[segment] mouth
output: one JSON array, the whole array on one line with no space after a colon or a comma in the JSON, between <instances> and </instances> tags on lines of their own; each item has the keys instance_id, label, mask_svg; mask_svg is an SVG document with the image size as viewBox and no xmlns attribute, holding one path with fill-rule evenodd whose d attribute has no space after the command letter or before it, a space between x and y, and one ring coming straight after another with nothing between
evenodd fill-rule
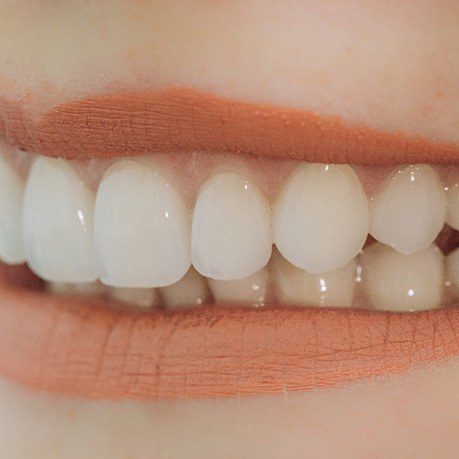
<instances>
[{"instance_id":1,"label":"mouth","mask_svg":"<svg viewBox=\"0 0 459 459\"><path fill-rule=\"evenodd\" d=\"M402 372L413 366L458 354L459 282L459 176L456 147L344 125L341 121L322 118L304 112L231 101L187 90L168 90L152 96L103 96L55 109L27 127L27 137L14 122L1 124L4 138L0 160L2 218L0 232L0 293L4 302L0 310L0 372L11 379L44 390L92 398L163 398L228 396L275 393L331 386L356 379ZM123 117L107 116L114 104L130 118L129 131ZM156 110L163 112L166 104L174 114L159 121ZM195 100L193 116L184 116L191 99ZM437 165L427 161L434 151Z\"/></svg>"}]
</instances>

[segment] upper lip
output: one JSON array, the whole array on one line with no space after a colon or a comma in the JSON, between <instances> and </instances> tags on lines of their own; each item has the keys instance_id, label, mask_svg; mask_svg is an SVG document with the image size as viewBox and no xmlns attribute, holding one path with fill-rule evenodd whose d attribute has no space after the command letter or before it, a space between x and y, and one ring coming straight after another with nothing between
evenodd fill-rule
<instances>
[{"instance_id":1,"label":"upper lip","mask_svg":"<svg viewBox=\"0 0 459 459\"><path fill-rule=\"evenodd\" d=\"M459 157L459 145L435 142L426 138L409 136L402 133L383 132L360 125L351 125L336 117L325 117L301 110L232 100L192 89L170 88L159 92L134 92L103 94L57 106L35 120L20 105L6 99L0 100L0 137L4 137L8 142L28 151L71 159L79 158L132 156L157 151L223 151L241 154L254 154L324 163L348 163L377 165L413 163L455 163Z\"/></svg>"},{"instance_id":2,"label":"upper lip","mask_svg":"<svg viewBox=\"0 0 459 459\"><path fill-rule=\"evenodd\" d=\"M110 311L79 299L77 307L69 308L75 301L20 290L3 279L0 272L2 303L0 314L0 372L16 380L40 388L93 398L214 396L278 392L328 386L362 377L399 372L418 362L427 362L459 353L456 331L459 327L459 308L402 315L384 312L325 309L270 308L254 310L208 308L171 314L160 312L146 316L134 313ZM192 90L172 88L162 92L102 95L56 107L36 121L14 112L11 104L0 105L0 136L24 149L47 155L74 158L131 156L153 151L228 151L236 153L259 154L321 162L384 164L415 162L458 162L459 146L437 143L424 139L382 132L361 126L350 126L338 119L326 118L298 110L233 101Z\"/></svg>"}]
</instances>

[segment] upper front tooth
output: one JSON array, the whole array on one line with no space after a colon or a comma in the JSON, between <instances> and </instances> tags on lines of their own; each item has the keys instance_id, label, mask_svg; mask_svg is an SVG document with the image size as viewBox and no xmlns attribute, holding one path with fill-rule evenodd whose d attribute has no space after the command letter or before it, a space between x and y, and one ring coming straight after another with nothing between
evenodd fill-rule
<instances>
[{"instance_id":1,"label":"upper front tooth","mask_svg":"<svg viewBox=\"0 0 459 459\"><path fill-rule=\"evenodd\" d=\"M274 240L280 252L292 264L312 273L326 272L342 267L358 254L364 244L367 237L369 222L367 198L358 179L350 166L344 165L304 164L297 167L281 194L275 207L273 221Z\"/></svg>"},{"instance_id":2,"label":"upper front tooth","mask_svg":"<svg viewBox=\"0 0 459 459\"><path fill-rule=\"evenodd\" d=\"M268 206L264 197L254 184L247 178L237 173L227 172L216 175L202 187L199 193L194 212L192 227L192 261L196 270L206 277L223 280L232 280L247 277L262 268L268 262L272 247L272 238Z\"/></svg>"},{"instance_id":3,"label":"upper front tooth","mask_svg":"<svg viewBox=\"0 0 459 459\"><path fill-rule=\"evenodd\" d=\"M447 222L451 227L455 229L459 229L459 183L447 188L448 205L448 209Z\"/></svg>"},{"instance_id":4,"label":"upper front tooth","mask_svg":"<svg viewBox=\"0 0 459 459\"><path fill-rule=\"evenodd\" d=\"M6 263L13 264L18 264L24 262L24 257L22 241L22 209L24 189L24 182L3 157L0 156L0 259Z\"/></svg>"},{"instance_id":5,"label":"upper front tooth","mask_svg":"<svg viewBox=\"0 0 459 459\"><path fill-rule=\"evenodd\" d=\"M95 266L93 231L94 193L85 186L66 160L39 157L35 162L29 175L24 196L23 221L24 250L29 266L43 279L62 282L91 282L97 278Z\"/></svg>"},{"instance_id":6,"label":"upper front tooth","mask_svg":"<svg viewBox=\"0 0 459 459\"><path fill-rule=\"evenodd\" d=\"M178 281L186 272L190 265L190 230L189 213L183 200L169 182L154 169L132 161L125 160L117 163L108 169L104 175L97 193L95 223L97 262L101 281L107 285L122 287L135 287L144 288L165 286Z\"/></svg>"},{"instance_id":7,"label":"upper front tooth","mask_svg":"<svg viewBox=\"0 0 459 459\"><path fill-rule=\"evenodd\" d=\"M445 192L436 173L429 165L411 165L394 174L384 189L374 200L371 207L372 213L371 228L370 232L372 236L403 254L411 254L426 249L435 239L442 228L446 219L447 201Z\"/></svg>"}]
</instances>

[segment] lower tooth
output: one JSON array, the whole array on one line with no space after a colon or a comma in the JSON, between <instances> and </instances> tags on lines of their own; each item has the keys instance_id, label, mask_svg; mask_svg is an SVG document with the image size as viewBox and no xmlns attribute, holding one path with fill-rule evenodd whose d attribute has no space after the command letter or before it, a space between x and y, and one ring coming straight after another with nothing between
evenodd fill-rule
<instances>
[{"instance_id":1,"label":"lower tooth","mask_svg":"<svg viewBox=\"0 0 459 459\"><path fill-rule=\"evenodd\" d=\"M363 286L371 303L378 309L394 311L414 311L438 308L441 304L444 284L444 267L443 256L439 248L433 245L421 252L411 255L403 255L388 246L378 243L374 243L363 251L361 258Z\"/></svg>"},{"instance_id":2,"label":"lower tooth","mask_svg":"<svg viewBox=\"0 0 459 459\"><path fill-rule=\"evenodd\" d=\"M61 295L71 295L94 296L101 296L105 294L106 288L98 282L80 283L51 282L47 283L47 290L50 292Z\"/></svg>"},{"instance_id":3,"label":"lower tooth","mask_svg":"<svg viewBox=\"0 0 459 459\"><path fill-rule=\"evenodd\" d=\"M320 274L311 274L291 264L280 253L275 253L272 260L272 270L274 282L276 287L277 301L284 304L303 305L329 306L336 307L348 307L352 306L354 295L356 280L356 262L353 260L343 267L335 270Z\"/></svg>"},{"instance_id":4,"label":"lower tooth","mask_svg":"<svg viewBox=\"0 0 459 459\"><path fill-rule=\"evenodd\" d=\"M261 306L273 301L271 300L269 290L269 273L266 267L243 279L237 280L222 281L220 280L208 279L209 285L216 303L222 303L227 302L245 304L249 304L257 306Z\"/></svg>"},{"instance_id":5,"label":"lower tooth","mask_svg":"<svg viewBox=\"0 0 459 459\"><path fill-rule=\"evenodd\" d=\"M158 293L156 289L148 288L110 288L109 290L111 298L118 301L143 308L150 308L159 305L159 298Z\"/></svg>"},{"instance_id":6,"label":"lower tooth","mask_svg":"<svg viewBox=\"0 0 459 459\"><path fill-rule=\"evenodd\" d=\"M446 270L446 278L447 282L451 285L453 294L455 298L459 298L459 248L452 252L447 256L445 260Z\"/></svg>"},{"instance_id":7,"label":"lower tooth","mask_svg":"<svg viewBox=\"0 0 459 459\"><path fill-rule=\"evenodd\" d=\"M176 283L159 289L162 303L167 309L180 309L192 306L199 306L210 302L210 297L209 290L205 278L195 271L194 268L190 268L186 275Z\"/></svg>"}]
</instances>

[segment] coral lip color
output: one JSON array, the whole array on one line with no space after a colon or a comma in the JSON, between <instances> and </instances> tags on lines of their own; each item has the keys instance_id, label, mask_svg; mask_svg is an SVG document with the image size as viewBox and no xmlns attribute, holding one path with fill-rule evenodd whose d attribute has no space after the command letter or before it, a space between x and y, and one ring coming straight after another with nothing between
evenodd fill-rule
<instances>
[{"instance_id":1,"label":"coral lip color","mask_svg":"<svg viewBox=\"0 0 459 459\"><path fill-rule=\"evenodd\" d=\"M63 394L99 399L212 397L279 393L332 386L355 379L401 372L415 365L459 354L459 308L404 314L346 309L271 306L257 309L242 309L231 305L174 312L159 311L147 314L113 310L103 301L57 297L16 284L21 275L10 276L12 269L0 268L0 375L35 388ZM346 124L338 118L328 118L298 110L230 100L191 89L170 88L160 92L105 94L59 106L35 120L16 104L0 100L0 137L24 149L43 154L67 158L112 157L136 155L158 151L216 151L251 154L325 162L364 164L388 164L414 162L456 163L459 158L459 147Z\"/></svg>"},{"instance_id":2,"label":"coral lip color","mask_svg":"<svg viewBox=\"0 0 459 459\"><path fill-rule=\"evenodd\" d=\"M146 399L212 397L278 393L334 386L340 383L366 377L399 373L417 364L445 358L458 353L459 308L408 314L402 314L346 309L283 308L278 306L258 309L245 309L212 307L172 313L160 312L145 314L109 310L100 303L52 296L18 287L3 277L0 282L1 305L0 312L0 374L22 384L54 393L88 398L107 399Z\"/></svg>"},{"instance_id":3,"label":"coral lip color","mask_svg":"<svg viewBox=\"0 0 459 459\"><path fill-rule=\"evenodd\" d=\"M157 151L214 151L262 155L324 163L385 164L423 162L447 163L458 162L459 146L436 142L420 137L410 137L402 133L383 132L360 125L349 125L337 117L327 117L296 109L233 100L192 89L172 87L158 92L130 92L99 95L57 106L36 120L17 103L0 98L0 137L26 150L46 155L73 158L134 156Z\"/></svg>"}]
</instances>

